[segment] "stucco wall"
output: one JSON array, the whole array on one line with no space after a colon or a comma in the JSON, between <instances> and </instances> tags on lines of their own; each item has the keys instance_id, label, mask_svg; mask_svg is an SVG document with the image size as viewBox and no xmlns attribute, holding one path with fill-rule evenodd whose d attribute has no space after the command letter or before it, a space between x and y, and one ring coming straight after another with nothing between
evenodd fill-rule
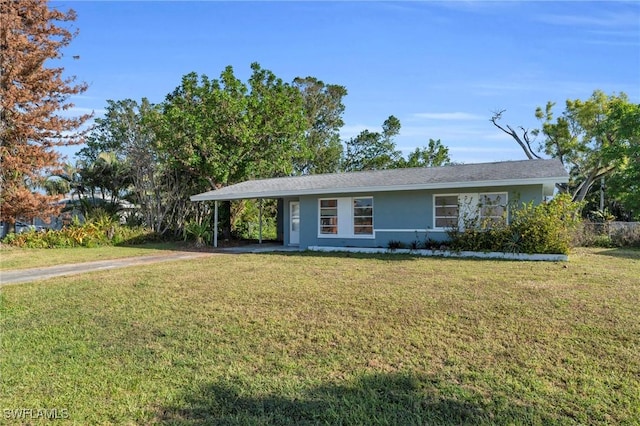
<instances>
[{"instance_id":1,"label":"stucco wall","mask_svg":"<svg viewBox=\"0 0 640 426\"><path fill-rule=\"evenodd\" d=\"M359 247L387 247L390 240L399 241L408 244L415 240L423 241L427 236L435 241L447 240L446 231L433 229L433 194L500 192L507 192L510 204L515 201L519 203L533 201L538 204L544 198L541 184L515 187L467 188L463 190L409 191L345 194L336 193L319 196L302 196L298 198L285 198L283 204L285 221L284 226L284 241L286 246L289 242L289 200L300 200L300 248L312 246ZM346 238L318 236L318 206L320 198L363 197L372 196L374 209L374 238Z\"/></svg>"}]
</instances>

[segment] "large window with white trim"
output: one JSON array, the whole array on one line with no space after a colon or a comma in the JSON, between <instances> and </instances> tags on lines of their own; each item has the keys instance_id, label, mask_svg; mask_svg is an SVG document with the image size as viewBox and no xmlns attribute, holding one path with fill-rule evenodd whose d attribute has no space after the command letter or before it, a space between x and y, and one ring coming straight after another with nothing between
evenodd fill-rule
<instances>
[{"instance_id":1,"label":"large window with white trim","mask_svg":"<svg viewBox=\"0 0 640 426\"><path fill-rule=\"evenodd\" d=\"M434 228L450 228L458 225L459 209L458 194L452 195L436 195L434 198L435 211L434 218Z\"/></svg>"},{"instance_id":2,"label":"large window with white trim","mask_svg":"<svg viewBox=\"0 0 640 426\"><path fill-rule=\"evenodd\" d=\"M338 197L340 198L322 199L319 200L319 222L318 237L324 237L357 238L374 238L374 214L373 197Z\"/></svg>"},{"instance_id":3,"label":"large window with white trim","mask_svg":"<svg viewBox=\"0 0 640 426\"><path fill-rule=\"evenodd\" d=\"M356 235L373 235L373 198L353 198L353 233Z\"/></svg>"},{"instance_id":4,"label":"large window with white trim","mask_svg":"<svg viewBox=\"0 0 640 426\"><path fill-rule=\"evenodd\" d=\"M492 226L490 225L505 223L507 219L507 193L486 193L479 195L479 212L481 224L484 226Z\"/></svg>"},{"instance_id":5,"label":"large window with white trim","mask_svg":"<svg viewBox=\"0 0 640 426\"><path fill-rule=\"evenodd\" d=\"M320 200L320 234L338 234L338 199L326 199L324 200Z\"/></svg>"},{"instance_id":6,"label":"large window with white trim","mask_svg":"<svg viewBox=\"0 0 640 426\"><path fill-rule=\"evenodd\" d=\"M484 227L503 222L507 220L507 211L508 199L506 192L498 192L494 193L484 193L438 194L433 196L434 208L434 229L443 229L455 227L461 228L470 224L480 224Z\"/></svg>"}]
</instances>

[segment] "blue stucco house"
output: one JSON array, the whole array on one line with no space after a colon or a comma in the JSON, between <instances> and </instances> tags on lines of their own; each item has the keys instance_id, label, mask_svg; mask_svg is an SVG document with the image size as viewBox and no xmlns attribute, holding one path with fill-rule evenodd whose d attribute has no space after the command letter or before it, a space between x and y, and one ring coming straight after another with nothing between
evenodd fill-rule
<instances>
[{"instance_id":1,"label":"blue stucco house","mask_svg":"<svg viewBox=\"0 0 640 426\"><path fill-rule=\"evenodd\" d=\"M543 159L455 165L429 168L414 168L286 177L248 181L192 196L191 201L215 201L216 223L218 202L245 199L277 199L279 203L279 234L284 246L297 246L301 249L312 247L387 247L389 241L409 242L427 237L437 241L447 239L446 230L452 226L462 226L463 215L474 214L487 219L508 217L508 204L515 202L540 202L553 195L556 184L568 183L568 174L559 160ZM218 245L216 232L213 245Z\"/></svg>"}]
</instances>

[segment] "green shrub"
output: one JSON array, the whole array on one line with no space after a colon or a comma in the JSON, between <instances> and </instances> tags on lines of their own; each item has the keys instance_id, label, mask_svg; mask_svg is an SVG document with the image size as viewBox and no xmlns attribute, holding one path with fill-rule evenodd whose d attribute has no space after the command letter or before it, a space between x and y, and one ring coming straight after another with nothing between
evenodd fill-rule
<instances>
[{"instance_id":1,"label":"green shrub","mask_svg":"<svg viewBox=\"0 0 640 426\"><path fill-rule=\"evenodd\" d=\"M581 205L571 201L571 197L566 194L560 194L550 201L536 205L532 202L510 207L510 223L492 221L483 223L474 217L464 219L464 229L460 230L455 228L448 231L453 250L483 251L496 251L518 253L568 254L570 249L573 236L572 232L580 222L579 213Z\"/></svg>"},{"instance_id":2,"label":"green shrub","mask_svg":"<svg viewBox=\"0 0 640 426\"><path fill-rule=\"evenodd\" d=\"M108 220L102 217L102 219L92 220L82 225L75 223L68 227L58 230L49 230L45 232L28 232L20 234L8 234L2 242L11 246L30 248L46 248L95 247L108 245L139 244L160 241L160 237L154 232L142 227L128 227L119 225L112 220Z\"/></svg>"},{"instance_id":3,"label":"green shrub","mask_svg":"<svg viewBox=\"0 0 640 426\"><path fill-rule=\"evenodd\" d=\"M165 241L165 239L162 235L142 226L132 227L121 226L116 229L118 231L114 237L114 245L137 245Z\"/></svg>"},{"instance_id":4,"label":"green shrub","mask_svg":"<svg viewBox=\"0 0 640 426\"><path fill-rule=\"evenodd\" d=\"M186 224L183 231L183 235L185 240L191 239L195 240L196 246L202 246L210 242L212 238L212 234L211 227L208 220L205 220L199 223L199 222L192 220Z\"/></svg>"}]
</instances>

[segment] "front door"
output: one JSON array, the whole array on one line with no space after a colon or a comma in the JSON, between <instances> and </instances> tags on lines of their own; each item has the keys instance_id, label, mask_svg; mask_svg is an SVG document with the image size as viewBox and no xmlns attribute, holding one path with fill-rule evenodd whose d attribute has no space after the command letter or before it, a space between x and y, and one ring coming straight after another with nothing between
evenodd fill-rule
<instances>
[{"instance_id":1,"label":"front door","mask_svg":"<svg viewBox=\"0 0 640 426\"><path fill-rule=\"evenodd\" d=\"M290 226L289 227L289 245L299 245L300 235L300 210L299 201L291 201L289 205Z\"/></svg>"}]
</instances>

